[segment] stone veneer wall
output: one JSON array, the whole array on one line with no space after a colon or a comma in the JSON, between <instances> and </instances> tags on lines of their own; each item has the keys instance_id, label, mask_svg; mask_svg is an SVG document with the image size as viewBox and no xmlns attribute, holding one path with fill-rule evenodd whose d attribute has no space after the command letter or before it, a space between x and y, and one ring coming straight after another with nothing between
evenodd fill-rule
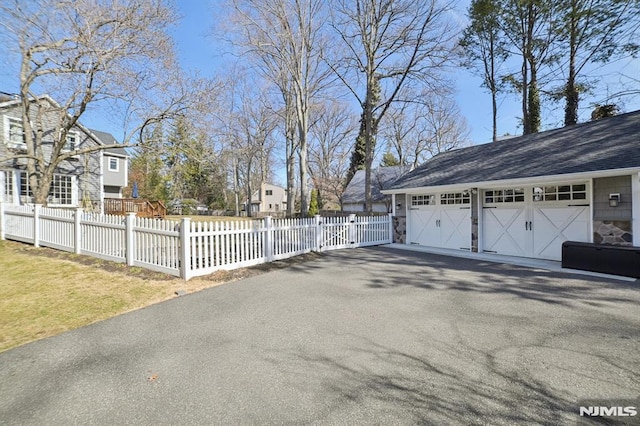
<instances>
[{"instance_id":1,"label":"stone veneer wall","mask_svg":"<svg viewBox=\"0 0 640 426\"><path fill-rule=\"evenodd\" d=\"M393 232L394 230L393 239L394 243L402 244L406 244L406 216L393 216Z\"/></svg>"},{"instance_id":2,"label":"stone veneer wall","mask_svg":"<svg viewBox=\"0 0 640 426\"><path fill-rule=\"evenodd\" d=\"M593 225L594 227L594 243L599 244L628 245L632 245L633 239L631 227L631 221L594 221Z\"/></svg>"},{"instance_id":3,"label":"stone veneer wall","mask_svg":"<svg viewBox=\"0 0 640 426\"><path fill-rule=\"evenodd\" d=\"M476 188L474 194L472 191L471 200L471 238L471 251L477 254L478 250L479 232L479 227L478 223L479 219L478 214L479 199L480 195L480 191Z\"/></svg>"},{"instance_id":4,"label":"stone veneer wall","mask_svg":"<svg viewBox=\"0 0 640 426\"><path fill-rule=\"evenodd\" d=\"M632 219L632 199L631 176L617 176L611 177L594 179L594 193L593 242L597 244L632 245L633 240ZM609 193L621 193L621 204L617 207L609 207Z\"/></svg>"}]
</instances>

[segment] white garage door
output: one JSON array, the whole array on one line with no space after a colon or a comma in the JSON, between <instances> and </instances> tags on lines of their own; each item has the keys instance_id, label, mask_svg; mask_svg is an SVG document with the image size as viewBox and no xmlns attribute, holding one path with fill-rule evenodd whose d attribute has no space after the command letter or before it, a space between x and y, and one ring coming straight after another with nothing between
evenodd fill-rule
<instances>
[{"instance_id":1,"label":"white garage door","mask_svg":"<svg viewBox=\"0 0 640 426\"><path fill-rule=\"evenodd\" d=\"M468 194L460 193L448 193L446 194L432 194L412 196L409 214L408 243L441 248L470 250L471 243L470 198Z\"/></svg>"},{"instance_id":2,"label":"white garage door","mask_svg":"<svg viewBox=\"0 0 640 426\"><path fill-rule=\"evenodd\" d=\"M509 255L554 260L561 260L561 250L563 241L590 241L588 193L586 184L577 184L573 185L551 185L543 187L514 188L483 191L483 251Z\"/></svg>"}]
</instances>

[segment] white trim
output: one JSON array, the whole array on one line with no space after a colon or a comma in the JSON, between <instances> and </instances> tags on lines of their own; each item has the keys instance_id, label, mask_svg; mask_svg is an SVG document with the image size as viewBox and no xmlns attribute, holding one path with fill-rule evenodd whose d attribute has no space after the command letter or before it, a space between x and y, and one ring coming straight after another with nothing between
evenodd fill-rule
<instances>
[{"instance_id":1,"label":"white trim","mask_svg":"<svg viewBox=\"0 0 640 426\"><path fill-rule=\"evenodd\" d=\"M395 216L396 216L396 194L392 194L392 215Z\"/></svg>"},{"instance_id":2,"label":"white trim","mask_svg":"<svg viewBox=\"0 0 640 426\"><path fill-rule=\"evenodd\" d=\"M632 191L632 224L631 228L633 237L633 246L640 247L640 172L631 175Z\"/></svg>"},{"instance_id":3,"label":"white trim","mask_svg":"<svg viewBox=\"0 0 640 426\"><path fill-rule=\"evenodd\" d=\"M108 161L108 170L111 172L119 172L119 159L115 157L110 156L109 155L107 159ZM112 168L112 164L111 161L114 160L115 160L115 168Z\"/></svg>"},{"instance_id":4,"label":"white trim","mask_svg":"<svg viewBox=\"0 0 640 426\"><path fill-rule=\"evenodd\" d=\"M484 205L484 198L482 193L482 189L476 187L477 207L477 233L478 231L477 240L477 253L481 253L484 246L484 225L483 227L484 219L484 213L483 209Z\"/></svg>"},{"instance_id":5,"label":"white trim","mask_svg":"<svg viewBox=\"0 0 640 426\"><path fill-rule=\"evenodd\" d=\"M126 157L122 159L122 162L124 166L123 168L124 170L124 183L123 187L120 187L120 193L122 197L122 188L128 186L128 157Z\"/></svg>"},{"instance_id":6,"label":"white trim","mask_svg":"<svg viewBox=\"0 0 640 426\"><path fill-rule=\"evenodd\" d=\"M434 191L441 192L466 190L475 187L483 189L501 188L507 186L520 186L524 185L531 186L536 184L553 183L578 183L587 181L592 178L621 176L640 173L640 167L634 167L632 168L616 169L575 173L523 178L476 182L462 183L447 185L418 187L386 190L380 191L384 194L419 194L428 191Z\"/></svg>"},{"instance_id":7,"label":"white trim","mask_svg":"<svg viewBox=\"0 0 640 426\"><path fill-rule=\"evenodd\" d=\"M99 156L98 160L99 164L99 194L100 214L104 214L104 200L105 196L104 189L104 150L98 150Z\"/></svg>"},{"instance_id":8,"label":"white trim","mask_svg":"<svg viewBox=\"0 0 640 426\"><path fill-rule=\"evenodd\" d=\"M594 178L590 178L588 183L589 197L589 242L594 243L594 201L595 194L594 187Z\"/></svg>"},{"instance_id":9,"label":"white trim","mask_svg":"<svg viewBox=\"0 0 640 426\"><path fill-rule=\"evenodd\" d=\"M24 137L21 143L15 144L17 143L11 143L10 136L10 129L11 121L18 123L22 127L22 131L24 135L24 127L22 118L14 117L4 114L3 117L3 140L5 145L10 148L26 148L26 144L24 142Z\"/></svg>"},{"instance_id":10,"label":"white trim","mask_svg":"<svg viewBox=\"0 0 640 426\"><path fill-rule=\"evenodd\" d=\"M81 133L75 130L69 130L67 133L61 152L71 152L76 150L80 147L81 143L80 138ZM75 139L74 143L71 145L71 149L67 149L67 145L69 137L74 137Z\"/></svg>"}]
</instances>

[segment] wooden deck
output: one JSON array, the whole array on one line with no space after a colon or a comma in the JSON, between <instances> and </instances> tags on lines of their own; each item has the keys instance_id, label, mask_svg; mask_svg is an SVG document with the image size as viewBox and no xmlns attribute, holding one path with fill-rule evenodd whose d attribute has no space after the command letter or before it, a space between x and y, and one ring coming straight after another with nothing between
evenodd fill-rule
<instances>
[{"instance_id":1,"label":"wooden deck","mask_svg":"<svg viewBox=\"0 0 640 426\"><path fill-rule=\"evenodd\" d=\"M104 198L104 213L114 215L124 215L127 213L136 213L136 216L142 217L165 218L167 211L166 206L160 201L153 201L137 198Z\"/></svg>"}]
</instances>

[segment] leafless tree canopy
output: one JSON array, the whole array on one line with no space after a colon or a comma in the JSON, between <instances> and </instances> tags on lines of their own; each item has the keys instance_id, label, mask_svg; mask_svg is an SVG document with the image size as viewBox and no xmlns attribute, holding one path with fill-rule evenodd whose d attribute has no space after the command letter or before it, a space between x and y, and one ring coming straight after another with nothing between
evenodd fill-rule
<instances>
[{"instance_id":1,"label":"leafless tree canopy","mask_svg":"<svg viewBox=\"0 0 640 426\"><path fill-rule=\"evenodd\" d=\"M120 1L68 0L45 0L29 1L11 0L0 5L2 35L19 60L19 83L23 114L22 118L26 151L11 157L25 159L31 187L38 203L46 203L46 198L54 172L61 162L78 155L107 147L103 146L89 147L62 153L67 135L91 104L118 106L126 118L123 127L131 131L122 136L127 144L136 130L142 131L146 125L169 117L186 108L186 94L194 87L185 82L175 64L172 40L167 31L175 20L173 9L163 0L124 0ZM54 137L51 149L42 149L43 124L31 119L35 115L56 113ZM44 92L59 103L59 107L40 100Z\"/></svg>"},{"instance_id":2,"label":"leafless tree canopy","mask_svg":"<svg viewBox=\"0 0 640 426\"><path fill-rule=\"evenodd\" d=\"M232 0L235 13L234 25L242 31L234 41L257 65L259 72L278 88L284 101L287 143L287 187L289 195L293 193L293 156L298 153L301 193L301 213L306 214L309 205L308 174L308 135L310 123L310 102L318 95L330 74L322 59L326 42L323 33L326 3L321 0ZM290 214L293 202L288 202L288 209ZM295 132L290 131L295 124Z\"/></svg>"},{"instance_id":3,"label":"leafless tree canopy","mask_svg":"<svg viewBox=\"0 0 640 426\"><path fill-rule=\"evenodd\" d=\"M334 71L354 95L362 107L362 137L364 141L365 165L365 195L367 210L371 211L371 169L375 148L375 140L381 121L391 106L399 100L402 88L415 83L435 88L440 85L442 74L451 60L458 29L452 24L449 15L451 4L441 4L434 0L333 0L334 15L332 25L341 40L346 53L334 66Z\"/></svg>"}]
</instances>

